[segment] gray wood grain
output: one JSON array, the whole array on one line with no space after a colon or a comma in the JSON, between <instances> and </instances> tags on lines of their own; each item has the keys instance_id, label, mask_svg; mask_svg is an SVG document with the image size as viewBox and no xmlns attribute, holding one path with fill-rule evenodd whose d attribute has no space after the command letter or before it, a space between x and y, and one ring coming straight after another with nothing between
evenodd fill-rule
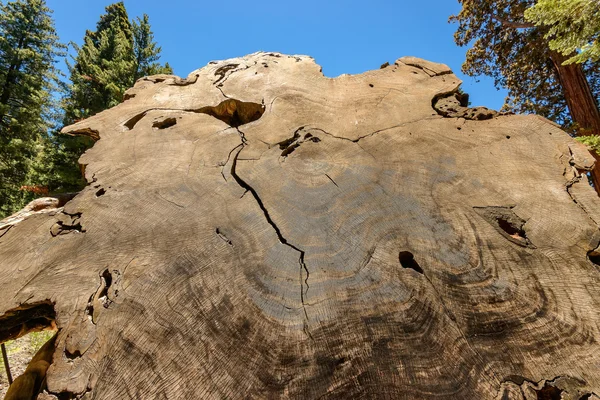
<instances>
[{"instance_id":1,"label":"gray wood grain","mask_svg":"<svg viewBox=\"0 0 600 400\"><path fill-rule=\"evenodd\" d=\"M51 212L33 212L0 224L0 327L0 341L35 328L33 311L52 305L59 331L53 362L47 373L48 391L62 398L107 399L353 399L500 399L592 399L600 393L600 339L599 200L580 172L590 169L594 161L585 148L547 120L536 116L491 114L484 120L451 117L448 99L456 94L461 81L445 66L410 57L377 71L326 79L310 57L260 53L210 64L183 80L168 75L139 80L121 105L65 129L63 133L92 135L100 140L81 159L89 184L79 195ZM443 116L433 106L445 100Z\"/></svg>"}]
</instances>

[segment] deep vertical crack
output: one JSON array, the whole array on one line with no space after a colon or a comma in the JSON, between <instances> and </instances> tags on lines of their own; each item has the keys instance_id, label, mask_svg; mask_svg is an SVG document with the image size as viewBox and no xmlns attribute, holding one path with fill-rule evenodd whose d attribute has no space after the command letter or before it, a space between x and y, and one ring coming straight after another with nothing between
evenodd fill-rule
<instances>
[{"instance_id":1,"label":"deep vertical crack","mask_svg":"<svg viewBox=\"0 0 600 400\"><path fill-rule=\"evenodd\" d=\"M281 243L291 248L299 253L300 296L305 318L306 333L312 340L312 336L308 327L309 320L305 302L305 297L309 288L308 280L310 274L305 262L305 251L291 243L284 237L280 229L274 221L258 194L256 190L240 177L236 172L236 168L239 155L247 144L247 140L244 133L240 129L236 127L242 141L241 145L236 147L237 151L232 161L231 175L239 186L243 188L253 196L259 207L262 211L268 224L272 227ZM304 271L307 278L303 279Z\"/></svg>"},{"instance_id":2,"label":"deep vertical crack","mask_svg":"<svg viewBox=\"0 0 600 400\"><path fill-rule=\"evenodd\" d=\"M592 222L595 226L600 226L600 223L598 223L584 206L584 205L579 202L576 197L572 192L572 187L583 179L581 175L577 175L565 183L566 192L569 196L575 205L576 204L579 208L581 208L586 215Z\"/></svg>"},{"instance_id":3,"label":"deep vertical crack","mask_svg":"<svg viewBox=\"0 0 600 400\"><path fill-rule=\"evenodd\" d=\"M243 142L242 144L240 144L231 150L228 155L227 160L222 164L221 173L222 176L226 183L227 182L228 182L224 172L225 166L228 164L232 154L238 149L243 146Z\"/></svg>"},{"instance_id":4,"label":"deep vertical crack","mask_svg":"<svg viewBox=\"0 0 600 400\"><path fill-rule=\"evenodd\" d=\"M247 140L245 136L245 133L241 131L238 127L235 127L242 141L241 146L245 146L247 144ZM237 159L237 155L241 152L241 148L236 155L236 159Z\"/></svg>"}]
</instances>

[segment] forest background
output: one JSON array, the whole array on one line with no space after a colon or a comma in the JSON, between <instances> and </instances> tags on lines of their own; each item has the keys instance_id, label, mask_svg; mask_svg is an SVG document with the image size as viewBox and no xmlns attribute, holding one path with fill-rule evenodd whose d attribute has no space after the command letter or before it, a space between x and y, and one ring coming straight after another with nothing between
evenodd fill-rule
<instances>
[{"instance_id":1,"label":"forest background","mask_svg":"<svg viewBox=\"0 0 600 400\"><path fill-rule=\"evenodd\" d=\"M59 135L60 128L120 103L124 92L143 76L159 73L176 73L183 76L212 60L239 56L261 50L314 56L328 77L374 69L403 55L412 55L449 65L464 82L463 90L471 94L472 103L506 111L537 113L551 119L595 150L600 150L600 114L597 109L600 90L600 11L595 0L503 0L491 2L481 0L433 1L427 5L377 0L367 6L357 1L306 2L285 4L269 0L259 5L233 0L224 9L222 4L173 0L167 6L157 0L120 2L104 1L83 2L72 0L0 0L0 218L10 215L36 197L78 192L86 183L77 159L94 142L93 138ZM600 175L594 170L589 178L597 189Z\"/></svg>"}]
</instances>

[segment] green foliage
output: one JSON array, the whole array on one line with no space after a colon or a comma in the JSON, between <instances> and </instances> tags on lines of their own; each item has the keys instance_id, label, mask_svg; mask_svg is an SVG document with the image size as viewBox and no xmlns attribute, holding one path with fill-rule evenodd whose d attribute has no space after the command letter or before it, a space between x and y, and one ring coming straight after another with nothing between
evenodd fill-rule
<instances>
[{"instance_id":1,"label":"green foliage","mask_svg":"<svg viewBox=\"0 0 600 400\"><path fill-rule=\"evenodd\" d=\"M172 72L168 64L164 67L158 63L161 48L155 43L147 14L131 25L123 1L107 6L105 14L101 16L94 32L87 30L82 47L73 44L76 51L73 64L69 64L70 76L70 84L67 89L68 94L63 101L64 115L63 125L68 125L91 116L122 102L124 92L133 85L139 77L152 74ZM85 185L77 161L81 154L93 145L93 140L83 137L72 137L54 134L49 139L55 150L46 158L45 165L51 165L54 173L48 184L52 191L78 191Z\"/></svg>"},{"instance_id":2,"label":"green foliage","mask_svg":"<svg viewBox=\"0 0 600 400\"><path fill-rule=\"evenodd\" d=\"M149 17L145 13L142 18L138 18L133 24L135 65L133 74L132 85L141 77L158 74L172 74L173 72L168 63L163 66L157 62L160 58L161 48L154 41L154 36L149 23Z\"/></svg>"},{"instance_id":3,"label":"green foliage","mask_svg":"<svg viewBox=\"0 0 600 400\"><path fill-rule=\"evenodd\" d=\"M134 67L133 50L133 32L123 1L106 7L106 15L101 16L96 32L87 31L82 46L73 45L77 53L74 59L74 65L69 65L71 84L69 88L69 94L65 100L65 125L70 124L78 120L86 118L120 103L125 90L129 88L131 81L131 72Z\"/></svg>"},{"instance_id":4,"label":"green foliage","mask_svg":"<svg viewBox=\"0 0 600 400\"><path fill-rule=\"evenodd\" d=\"M546 28L547 32L544 37L548 40L550 49L557 51L570 58L563 64L580 63L588 61L594 62L600 60L600 5L597 0L539 0L534 6L525 11L525 18L536 25Z\"/></svg>"},{"instance_id":5,"label":"green foliage","mask_svg":"<svg viewBox=\"0 0 600 400\"><path fill-rule=\"evenodd\" d=\"M58 130L54 130L45 139L38 154L33 165L33 170L36 174L38 185L48 188L49 193L53 194L62 193L68 193L80 191L86 184L78 162L80 155L82 154L93 145L93 140L85 137L76 137L59 134Z\"/></svg>"},{"instance_id":6,"label":"green foliage","mask_svg":"<svg viewBox=\"0 0 600 400\"><path fill-rule=\"evenodd\" d=\"M50 11L43 0L16 0L4 4L0 3L0 182L0 217L4 217L19 209L34 197L33 193L21 190L25 186L34 186L35 182L34 161L50 127L53 99L50 93L56 86L57 78L57 71L54 65L55 57L62 55L63 46L59 44Z\"/></svg>"},{"instance_id":7,"label":"green foliage","mask_svg":"<svg viewBox=\"0 0 600 400\"><path fill-rule=\"evenodd\" d=\"M590 136L586 136L576 137L575 139L584 144L591 150L593 150L597 153L600 154L600 136L596 135L588 135Z\"/></svg>"},{"instance_id":8,"label":"green foliage","mask_svg":"<svg viewBox=\"0 0 600 400\"><path fill-rule=\"evenodd\" d=\"M87 31L81 47L74 45L77 54L74 58L74 65L70 65L70 77L71 83L68 96L65 102L65 125L88 117L122 102L124 92L133 85L138 78L147 75L172 72L170 67L158 64L161 48L155 43L147 14L131 25L123 1L106 7L106 13L100 19L95 32Z\"/></svg>"},{"instance_id":9,"label":"green foliage","mask_svg":"<svg viewBox=\"0 0 600 400\"><path fill-rule=\"evenodd\" d=\"M10 215L38 195L50 193L72 192L80 190L85 184L78 162L80 155L94 144L90 138L60 135L58 127L74 123L120 103L124 93L141 76L160 73L173 73L168 65L158 64L161 48L155 43L147 14L132 24L122 1L106 7L106 13L100 17L95 31L86 31L83 46L74 45L76 53L69 67L70 84L60 84L54 64L57 57L64 56L64 47L58 41L50 11L43 0L15 0L4 4L0 2L0 218ZM63 99L61 113L55 99L59 93L66 93Z\"/></svg>"},{"instance_id":10,"label":"green foliage","mask_svg":"<svg viewBox=\"0 0 600 400\"><path fill-rule=\"evenodd\" d=\"M545 37L547 30L543 27L537 27L524 20L524 12L534 4L534 0L500 0L492 2L485 0L459 0L463 7L458 15L451 16L450 20L458 23L458 28L455 34L455 42L461 46L469 46L462 69L464 73L470 76L484 75L493 78L497 88L508 88L508 93L503 110L524 113L537 113L557 122L567 129L571 128L573 124L563 93L562 87L556 76ZM595 98L600 97L600 64L588 62L582 65Z\"/></svg>"},{"instance_id":11,"label":"green foliage","mask_svg":"<svg viewBox=\"0 0 600 400\"><path fill-rule=\"evenodd\" d=\"M124 92L130 85L130 76L133 65L133 32L123 1L106 7L106 13L101 16L95 31L86 31L82 47L72 44L76 52L73 64L69 64L70 84L65 87L66 95L63 100L63 116L62 125L68 125L91 116L120 103ZM41 162L42 170L51 173L43 176L47 178L46 183L53 193L81 191L85 184L78 162L79 157L94 144L90 138L60 135L56 129L47 139L48 149Z\"/></svg>"},{"instance_id":12,"label":"green foliage","mask_svg":"<svg viewBox=\"0 0 600 400\"><path fill-rule=\"evenodd\" d=\"M121 1L105 7L106 14L101 15L96 27L96 32L87 32L86 35L92 39L94 46L99 47L99 43L101 42L101 37L102 33L114 27L119 31L123 32L127 38L132 38L132 29L125 6L123 1Z\"/></svg>"}]
</instances>

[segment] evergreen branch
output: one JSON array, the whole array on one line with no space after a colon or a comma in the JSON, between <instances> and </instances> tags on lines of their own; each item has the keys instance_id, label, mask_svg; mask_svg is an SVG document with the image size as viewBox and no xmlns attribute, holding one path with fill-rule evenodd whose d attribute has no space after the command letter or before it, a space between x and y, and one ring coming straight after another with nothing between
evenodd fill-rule
<instances>
[{"instance_id":1,"label":"evergreen branch","mask_svg":"<svg viewBox=\"0 0 600 400\"><path fill-rule=\"evenodd\" d=\"M503 26L516 29L523 29L534 28L535 26L533 23L509 21L499 17L496 15L491 15L491 18L496 21L501 23Z\"/></svg>"}]
</instances>

